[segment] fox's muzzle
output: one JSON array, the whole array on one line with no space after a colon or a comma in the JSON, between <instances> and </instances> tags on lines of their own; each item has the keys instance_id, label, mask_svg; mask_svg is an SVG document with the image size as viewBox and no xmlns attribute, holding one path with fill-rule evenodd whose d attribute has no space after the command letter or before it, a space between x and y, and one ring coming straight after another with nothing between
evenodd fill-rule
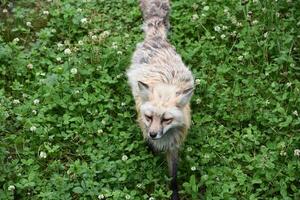
<instances>
[{"instance_id":1,"label":"fox's muzzle","mask_svg":"<svg viewBox=\"0 0 300 200\"><path fill-rule=\"evenodd\" d=\"M149 131L148 134L150 138L155 140L156 139L160 139L163 135L163 130L161 129L158 131Z\"/></svg>"}]
</instances>

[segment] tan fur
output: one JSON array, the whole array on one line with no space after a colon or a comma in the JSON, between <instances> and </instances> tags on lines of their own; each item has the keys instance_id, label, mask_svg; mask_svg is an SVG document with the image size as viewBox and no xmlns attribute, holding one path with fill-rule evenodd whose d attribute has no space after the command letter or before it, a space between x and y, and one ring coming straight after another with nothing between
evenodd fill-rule
<instances>
[{"instance_id":1,"label":"tan fur","mask_svg":"<svg viewBox=\"0 0 300 200\"><path fill-rule=\"evenodd\" d=\"M178 153L179 146L182 144L186 137L190 126L190 107L189 103L194 87L194 79L190 70L183 63L181 57L177 54L175 48L167 41L167 32L169 28L169 21L168 16L170 8L169 0L140 0L140 6L143 13L144 20L143 29L145 33L145 38L143 42L138 44L132 58L132 62L130 67L127 72L128 78L136 104L136 109L138 113L138 121L144 136L151 148L155 150L166 151L167 158L170 176L172 176L171 184L172 194L171 200L179 200L179 195L177 183Z\"/></svg>"},{"instance_id":2,"label":"tan fur","mask_svg":"<svg viewBox=\"0 0 300 200\"><path fill-rule=\"evenodd\" d=\"M148 134L140 112L141 105L145 102L141 96L138 85L139 80L150 87L151 93L148 100L159 110L164 110L167 108L176 106L181 97L180 95L186 90L194 87L194 80L191 72L184 64L181 58L176 52L175 48L167 40L167 31L169 27L168 13L170 8L169 4L169 0L141 0L140 5L144 15L144 24L145 40L137 45L137 47L132 58L132 63L127 73L129 81L136 104L136 109L138 113L138 118L139 124L143 132L144 138L147 139ZM152 141L153 145L160 150L167 150L179 147L186 137L188 128L190 127L190 107L188 102L187 104L180 108L183 113L183 126L177 130L172 136L164 137L157 141Z\"/></svg>"}]
</instances>

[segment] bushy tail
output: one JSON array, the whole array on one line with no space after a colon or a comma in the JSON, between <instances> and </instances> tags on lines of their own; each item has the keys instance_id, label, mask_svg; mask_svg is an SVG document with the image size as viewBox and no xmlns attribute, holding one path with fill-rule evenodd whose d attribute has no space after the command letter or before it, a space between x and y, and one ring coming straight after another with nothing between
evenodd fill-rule
<instances>
[{"instance_id":1,"label":"bushy tail","mask_svg":"<svg viewBox=\"0 0 300 200\"><path fill-rule=\"evenodd\" d=\"M167 34L169 27L169 21L168 17L170 8L170 5L169 0L140 0L140 6L143 13L144 20L143 29L146 35L146 39L149 38L158 37L167 38Z\"/></svg>"}]
</instances>

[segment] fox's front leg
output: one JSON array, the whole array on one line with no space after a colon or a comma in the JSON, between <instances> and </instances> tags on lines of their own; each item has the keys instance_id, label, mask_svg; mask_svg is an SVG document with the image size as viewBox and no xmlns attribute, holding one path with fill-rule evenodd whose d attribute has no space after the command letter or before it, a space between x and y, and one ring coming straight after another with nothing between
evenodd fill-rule
<instances>
[{"instance_id":1,"label":"fox's front leg","mask_svg":"<svg viewBox=\"0 0 300 200\"><path fill-rule=\"evenodd\" d=\"M178 159L178 149L173 149L175 150L169 150L167 153L167 158L169 170L169 173L172 178L171 183L171 190L173 191L172 195L171 200L179 200L178 188L177 181L177 177Z\"/></svg>"}]
</instances>

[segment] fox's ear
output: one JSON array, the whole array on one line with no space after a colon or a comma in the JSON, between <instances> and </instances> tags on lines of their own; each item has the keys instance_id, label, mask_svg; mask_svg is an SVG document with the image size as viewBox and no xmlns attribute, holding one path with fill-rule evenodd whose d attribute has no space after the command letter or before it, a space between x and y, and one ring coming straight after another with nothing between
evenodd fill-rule
<instances>
[{"instance_id":1,"label":"fox's ear","mask_svg":"<svg viewBox=\"0 0 300 200\"><path fill-rule=\"evenodd\" d=\"M193 94L193 92L194 88L191 88L187 89L183 91L178 94L179 95L178 99L177 104L178 107L182 107L186 105L190 100Z\"/></svg>"},{"instance_id":2,"label":"fox's ear","mask_svg":"<svg viewBox=\"0 0 300 200\"><path fill-rule=\"evenodd\" d=\"M150 90L148 85L140 81L138 81L139 92L140 96L141 97L143 101L147 101L149 99L150 91Z\"/></svg>"}]
</instances>

